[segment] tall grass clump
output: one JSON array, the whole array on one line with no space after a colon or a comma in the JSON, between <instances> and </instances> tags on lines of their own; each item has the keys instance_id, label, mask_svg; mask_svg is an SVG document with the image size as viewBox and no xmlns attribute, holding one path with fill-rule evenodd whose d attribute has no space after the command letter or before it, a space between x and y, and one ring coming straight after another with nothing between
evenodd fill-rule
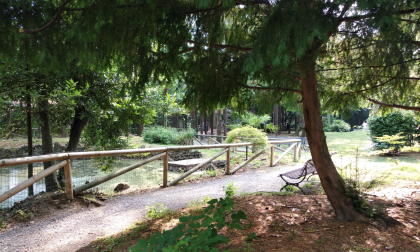
<instances>
[{"instance_id":1,"label":"tall grass clump","mask_svg":"<svg viewBox=\"0 0 420 252\"><path fill-rule=\"evenodd\" d=\"M192 129L187 129L183 131L179 131L174 128L156 127L152 127L148 129L143 133L143 139L148 143L163 144L186 145L192 141L195 134L195 131Z\"/></svg>"}]
</instances>

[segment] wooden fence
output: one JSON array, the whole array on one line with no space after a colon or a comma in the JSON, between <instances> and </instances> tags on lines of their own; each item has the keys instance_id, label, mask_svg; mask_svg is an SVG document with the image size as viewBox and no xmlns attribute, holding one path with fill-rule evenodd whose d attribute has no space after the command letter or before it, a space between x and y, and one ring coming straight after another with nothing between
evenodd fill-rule
<instances>
[{"instance_id":1,"label":"wooden fence","mask_svg":"<svg viewBox=\"0 0 420 252\"><path fill-rule=\"evenodd\" d=\"M66 195L68 199L72 200L74 195L98 185L157 159L163 159L163 188L168 186L168 163L169 157L168 153L171 151L205 149L222 148L223 150L209 159L203 160L203 162L177 178L169 184L169 186L173 186L210 162L226 152L226 174L231 175L248 164L253 160L264 152L264 150L260 151L232 170L230 168L230 152L231 148L246 147L253 145L250 143L238 143L234 144L222 144L195 146L182 146L158 148L131 149L125 150L100 151L82 152L76 152L55 154L18 158L0 160L0 167L14 166L49 161L61 161L46 169L21 183L0 195L0 203L4 201L54 172L64 166L65 175ZM115 156L131 154L140 154L143 153L160 153L138 163L131 165L116 172L107 175L99 179L82 186L73 189L71 167L71 160L79 158L91 158L98 157ZM270 166L273 166L292 149L294 149L294 160L296 161L301 152L301 140L297 139L276 141L269 141L269 146L271 146L270 159ZM289 144L293 144L274 161L274 144Z\"/></svg>"}]
</instances>

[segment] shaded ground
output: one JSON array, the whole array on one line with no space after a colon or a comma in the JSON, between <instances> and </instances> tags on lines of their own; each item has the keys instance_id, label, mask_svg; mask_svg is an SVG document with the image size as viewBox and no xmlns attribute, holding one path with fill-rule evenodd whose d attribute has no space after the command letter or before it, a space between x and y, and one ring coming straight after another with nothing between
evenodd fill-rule
<instances>
[{"instance_id":1,"label":"shaded ground","mask_svg":"<svg viewBox=\"0 0 420 252\"><path fill-rule=\"evenodd\" d=\"M387 214L403 224L392 226L385 230L380 226L384 223L360 223L334 222L331 209L325 196L304 196L300 195L284 196L251 195L237 198L235 204L246 212L249 220L243 224L247 227L245 231L224 232L232 241L225 248L235 251L380 251L388 250L397 251L420 251L419 240L420 189L419 176L419 153L390 160L386 157L365 158L358 163L375 175L387 172L391 174L385 188L371 192L370 203L383 203ZM78 199L69 205L50 195L47 201L41 197L39 201L47 203L27 207L35 207L33 219L29 218L26 222L21 222L19 213L14 216L14 220L6 230L0 231L0 248L5 251L74 251L84 246L83 251L124 251L141 237L147 237L152 231L177 225L175 221L168 219L150 220L135 225L134 233L118 235L138 221L144 220L147 213L146 207L161 202L170 209L180 210L190 202L206 196L213 198L225 196L222 187L232 181L244 191L252 192L259 191L276 191L282 186L281 179L277 177L279 170L274 169L260 170L253 170L234 176L207 180L199 183L195 181L171 188L149 190L147 193L138 194L134 192L109 199L100 207L86 206L86 199ZM355 150L366 143L366 136L353 134L350 141L344 142L340 140L346 133L328 136L330 151L336 150L347 155L334 157L336 164L342 167L354 159ZM259 238L255 241L244 242L244 238L250 233L256 233ZM253 166L263 166L262 162L255 162ZM90 244L90 242L99 238L103 240ZM179 217L179 213L173 215Z\"/></svg>"},{"instance_id":2,"label":"shaded ground","mask_svg":"<svg viewBox=\"0 0 420 252\"><path fill-rule=\"evenodd\" d=\"M420 209L420 186L416 189L411 191L410 195L405 194L403 199L391 199L387 197L372 196L371 204L382 204L387 214L392 218L387 218L387 228L384 228L384 223L372 220L367 223L359 223L335 220L332 215L332 211L326 196L322 195L307 196L303 195L294 195L258 194L235 197L235 208L244 210L249 220L241 222L245 230L236 230L230 231L225 228L220 233L232 240L228 244L220 246L220 250L230 249L234 251L388 251L420 251L419 233ZM200 214L201 208L185 208L181 212L169 214L163 218L139 222L130 229L121 234L96 241L78 251L127 251L130 246L135 245L140 238L148 238L153 232L174 228L177 224L177 218L186 214ZM244 241L250 233L256 233L257 240Z\"/></svg>"},{"instance_id":3,"label":"shaded ground","mask_svg":"<svg viewBox=\"0 0 420 252\"><path fill-rule=\"evenodd\" d=\"M190 202L206 196L216 198L224 196L223 187L232 182L243 191L251 192L260 191L277 191L283 185L278 177L279 167L275 167L270 169L262 170L253 169L239 174L201 181L195 181L168 188L160 188L152 189L144 193L132 193L116 196L108 200L100 207L82 207L84 200L78 200L70 204L54 204L58 199L45 200L46 204L34 205L38 212L34 213L35 218L29 219L22 223L18 218L8 226L6 230L0 231L0 246L3 251L74 251L88 244L95 239L112 235L121 232L130 227L137 221L145 218L147 212L146 206L154 205L158 202L162 203L170 209L179 210ZM289 167L281 170L291 169ZM56 208L64 208L59 210Z\"/></svg>"}]
</instances>

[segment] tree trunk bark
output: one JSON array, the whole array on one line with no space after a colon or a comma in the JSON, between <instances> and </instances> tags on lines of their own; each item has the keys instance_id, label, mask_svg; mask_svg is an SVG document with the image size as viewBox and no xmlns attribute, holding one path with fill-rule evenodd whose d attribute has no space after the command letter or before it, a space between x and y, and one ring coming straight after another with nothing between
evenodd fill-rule
<instances>
[{"instance_id":1,"label":"tree trunk bark","mask_svg":"<svg viewBox=\"0 0 420 252\"><path fill-rule=\"evenodd\" d=\"M279 117L278 119L279 115L279 105L275 104L277 105L274 105L273 114L273 122L274 126L279 126L279 119L278 121ZM277 132L276 130L275 135L278 136L278 131Z\"/></svg>"},{"instance_id":2,"label":"tree trunk bark","mask_svg":"<svg viewBox=\"0 0 420 252\"><path fill-rule=\"evenodd\" d=\"M190 115L191 119L190 124L192 129L196 129L197 127L196 128L195 114L195 110L193 109L191 110L190 111ZM187 125L188 121L186 124L186 129L187 127L188 123Z\"/></svg>"},{"instance_id":3,"label":"tree trunk bark","mask_svg":"<svg viewBox=\"0 0 420 252\"><path fill-rule=\"evenodd\" d=\"M8 108L7 107L5 122L7 124L9 124L11 119L11 110Z\"/></svg>"},{"instance_id":4,"label":"tree trunk bark","mask_svg":"<svg viewBox=\"0 0 420 252\"><path fill-rule=\"evenodd\" d=\"M204 115L204 124L203 122L204 128L204 135L208 134L207 133L207 122L206 115Z\"/></svg>"},{"instance_id":5,"label":"tree trunk bark","mask_svg":"<svg viewBox=\"0 0 420 252\"><path fill-rule=\"evenodd\" d=\"M167 128L167 116L165 113L163 116L163 121L164 121L163 123L165 128ZM164 101L166 101L166 97L168 92L168 88L164 88L163 97Z\"/></svg>"},{"instance_id":6,"label":"tree trunk bark","mask_svg":"<svg viewBox=\"0 0 420 252\"><path fill-rule=\"evenodd\" d=\"M210 115L210 127L211 131L210 134L213 135L214 135L214 113L213 111Z\"/></svg>"},{"instance_id":7,"label":"tree trunk bark","mask_svg":"<svg viewBox=\"0 0 420 252\"><path fill-rule=\"evenodd\" d=\"M307 137L312 157L323 187L332 206L335 210L336 218L351 221L363 221L367 219L355 210L352 200L343 194L345 190L344 184L335 167L329 154L321 118L319 97L318 99L317 83L315 65L310 56L306 61L308 66L301 71L301 86L303 102L303 111L307 132Z\"/></svg>"},{"instance_id":8,"label":"tree trunk bark","mask_svg":"<svg viewBox=\"0 0 420 252\"><path fill-rule=\"evenodd\" d=\"M64 125L61 129L61 133L60 137L62 138L66 138L67 136L65 131L66 127Z\"/></svg>"},{"instance_id":9,"label":"tree trunk bark","mask_svg":"<svg viewBox=\"0 0 420 252\"><path fill-rule=\"evenodd\" d=\"M199 120L200 128L200 134L203 135L204 127L204 122L203 117L200 113L200 122Z\"/></svg>"},{"instance_id":10,"label":"tree trunk bark","mask_svg":"<svg viewBox=\"0 0 420 252\"><path fill-rule=\"evenodd\" d=\"M143 128L144 127L143 123L138 123L137 126L137 134L138 136L142 136Z\"/></svg>"},{"instance_id":11,"label":"tree trunk bark","mask_svg":"<svg viewBox=\"0 0 420 252\"><path fill-rule=\"evenodd\" d=\"M226 136L227 136L227 108L224 108L223 113L223 135Z\"/></svg>"},{"instance_id":12,"label":"tree trunk bark","mask_svg":"<svg viewBox=\"0 0 420 252\"><path fill-rule=\"evenodd\" d=\"M84 106L79 106L75 108L75 115L73 121L71 125L69 140L68 147L67 145L66 152L72 152L77 151L77 150L82 133L84 129L88 122L89 118L88 112L86 112L86 110Z\"/></svg>"},{"instance_id":13,"label":"tree trunk bark","mask_svg":"<svg viewBox=\"0 0 420 252\"><path fill-rule=\"evenodd\" d=\"M26 89L28 93L26 95L27 115L27 127L28 147L28 155L29 157L33 155L33 148L32 129L32 123L31 100L31 96L29 92L29 85L26 85ZM28 179L32 177L33 175L33 164L31 163L32 164L28 164ZM28 187L28 196L30 196L34 195L33 185L32 185Z\"/></svg>"},{"instance_id":14,"label":"tree trunk bark","mask_svg":"<svg viewBox=\"0 0 420 252\"><path fill-rule=\"evenodd\" d=\"M222 132L222 116L221 109L220 109L218 110L217 111L217 133L215 133L219 136L221 136ZM218 137L217 136L217 141L220 143L222 143L222 138Z\"/></svg>"},{"instance_id":15,"label":"tree trunk bark","mask_svg":"<svg viewBox=\"0 0 420 252\"><path fill-rule=\"evenodd\" d=\"M302 130L301 137L306 137L306 131L304 118L303 114L301 115L300 116L300 121L302 125L301 124Z\"/></svg>"},{"instance_id":16,"label":"tree trunk bark","mask_svg":"<svg viewBox=\"0 0 420 252\"><path fill-rule=\"evenodd\" d=\"M53 145L51 131L51 126L49 118L48 99L46 96L46 91L42 89L41 93L41 97L39 103L39 112L40 122L42 126L42 149L44 155L53 153ZM46 188L46 192L52 192L58 190L58 184L56 171L50 175L45 178ZM44 165L44 170L55 164L51 161L47 161L43 163Z\"/></svg>"},{"instance_id":17,"label":"tree trunk bark","mask_svg":"<svg viewBox=\"0 0 420 252\"><path fill-rule=\"evenodd\" d=\"M278 117L278 123L279 129L278 134L281 134L282 128L282 113L283 115L282 110L282 108L279 104Z\"/></svg>"}]
</instances>

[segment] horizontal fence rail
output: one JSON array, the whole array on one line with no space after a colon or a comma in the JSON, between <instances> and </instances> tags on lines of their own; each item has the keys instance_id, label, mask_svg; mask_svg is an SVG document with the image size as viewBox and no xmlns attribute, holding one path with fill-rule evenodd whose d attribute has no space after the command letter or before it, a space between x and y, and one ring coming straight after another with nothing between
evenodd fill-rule
<instances>
[{"instance_id":1,"label":"horizontal fence rail","mask_svg":"<svg viewBox=\"0 0 420 252\"><path fill-rule=\"evenodd\" d=\"M242 143L205 145L181 146L120 150L100 151L76 152L53 154L0 160L0 168L4 167L51 161L60 161L60 162L42 171L0 195L0 203L32 185L38 181L46 177L62 167L64 167L66 191L67 199L73 199L73 195L92 188L153 161L163 158L163 187L175 185L185 178L206 165L226 152L226 174L232 174L244 167L264 152L271 144L270 162L270 166L273 166L291 150L294 148L294 159L296 162L298 154L300 157L301 139L291 139L289 140L271 140L268 147L260 151L232 170L230 168L230 162L231 148L244 147L252 146L253 144L248 142ZM161 153L124 168L116 172L104 176L86 184L73 189L72 180L71 163L72 159L89 158L140 154L149 153L157 153ZM220 148L223 150L202 162L172 181L168 185L168 168L169 152L186 150L209 149ZM292 144L289 148L274 161L274 144ZM217 136L203 135L209 137L215 137Z\"/></svg>"}]
</instances>

